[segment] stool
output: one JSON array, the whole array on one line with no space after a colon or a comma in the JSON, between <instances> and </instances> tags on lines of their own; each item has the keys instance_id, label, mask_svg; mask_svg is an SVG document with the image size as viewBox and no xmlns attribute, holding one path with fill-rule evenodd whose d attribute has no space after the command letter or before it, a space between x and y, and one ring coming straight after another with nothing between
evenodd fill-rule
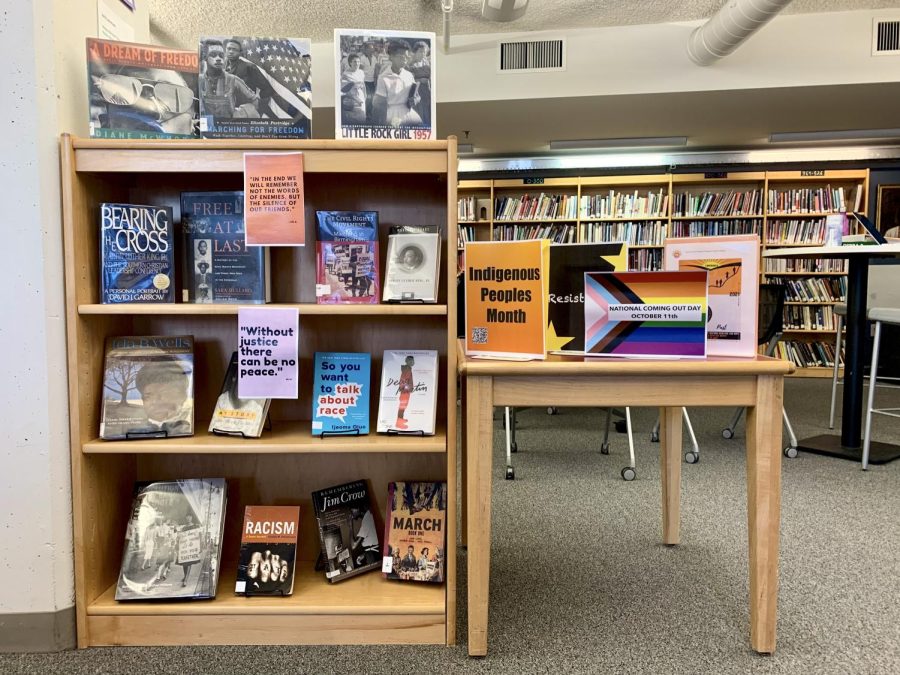
<instances>
[{"instance_id":1,"label":"stool","mask_svg":"<svg viewBox=\"0 0 900 675\"><path fill-rule=\"evenodd\" d=\"M838 380L838 373L840 361L843 323L847 313L847 303L836 303L833 307L833 314L837 316L836 335L834 353L833 376L832 382L830 412L829 421L829 429L834 429L834 425L836 401L836 395Z\"/></svg>"},{"instance_id":2,"label":"stool","mask_svg":"<svg viewBox=\"0 0 900 675\"><path fill-rule=\"evenodd\" d=\"M882 324L900 325L900 308L874 307L868 310L868 319L874 323L875 327L870 375L870 379L862 455L862 469L867 471L871 439L871 429L872 415L876 414L900 418L900 408L890 408L874 409L874 395L876 387L880 340Z\"/></svg>"}]
</instances>

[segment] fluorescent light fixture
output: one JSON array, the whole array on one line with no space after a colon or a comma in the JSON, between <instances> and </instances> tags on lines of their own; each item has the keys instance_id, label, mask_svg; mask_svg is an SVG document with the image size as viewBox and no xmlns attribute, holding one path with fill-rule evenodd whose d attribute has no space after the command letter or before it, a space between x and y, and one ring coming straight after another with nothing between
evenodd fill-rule
<instances>
[{"instance_id":1,"label":"fluorescent light fixture","mask_svg":"<svg viewBox=\"0 0 900 675\"><path fill-rule=\"evenodd\" d=\"M796 132L778 132L770 134L769 143L795 143L873 140L900 139L900 129L864 129L828 131Z\"/></svg>"},{"instance_id":2,"label":"fluorescent light fixture","mask_svg":"<svg viewBox=\"0 0 900 675\"><path fill-rule=\"evenodd\" d=\"M651 137L604 139L556 140L549 143L550 150L604 149L602 148L631 148L654 147L666 147L687 146L687 136L673 136L671 137Z\"/></svg>"},{"instance_id":3,"label":"fluorescent light fixture","mask_svg":"<svg viewBox=\"0 0 900 675\"><path fill-rule=\"evenodd\" d=\"M459 143L457 146L457 150L458 154L465 153L474 153L474 145L467 143Z\"/></svg>"}]
</instances>

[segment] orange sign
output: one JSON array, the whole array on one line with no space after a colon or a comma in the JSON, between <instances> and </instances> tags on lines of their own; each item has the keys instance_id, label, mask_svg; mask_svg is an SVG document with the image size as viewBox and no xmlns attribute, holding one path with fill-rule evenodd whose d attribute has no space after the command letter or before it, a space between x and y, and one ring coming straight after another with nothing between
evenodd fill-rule
<instances>
[{"instance_id":1,"label":"orange sign","mask_svg":"<svg viewBox=\"0 0 900 675\"><path fill-rule=\"evenodd\" d=\"M303 246L305 242L304 195L303 169L303 153L244 153L244 207L246 245L251 246Z\"/></svg>"}]
</instances>

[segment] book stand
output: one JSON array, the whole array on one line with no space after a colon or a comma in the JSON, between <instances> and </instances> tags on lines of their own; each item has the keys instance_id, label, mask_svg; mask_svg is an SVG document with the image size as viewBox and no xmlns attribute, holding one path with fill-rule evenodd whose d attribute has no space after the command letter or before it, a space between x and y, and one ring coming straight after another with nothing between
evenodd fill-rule
<instances>
[{"instance_id":1,"label":"book stand","mask_svg":"<svg viewBox=\"0 0 900 675\"><path fill-rule=\"evenodd\" d=\"M216 429L212 429L211 431L214 435L247 438L258 438L255 436L249 436L241 431L232 431ZM267 415L263 430L271 431L272 427L271 418Z\"/></svg>"},{"instance_id":2,"label":"book stand","mask_svg":"<svg viewBox=\"0 0 900 675\"><path fill-rule=\"evenodd\" d=\"M330 436L359 436L360 434L359 428L354 430L338 431L324 431L317 435L320 439L324 439Z\"/></svg>"}]
</instances>

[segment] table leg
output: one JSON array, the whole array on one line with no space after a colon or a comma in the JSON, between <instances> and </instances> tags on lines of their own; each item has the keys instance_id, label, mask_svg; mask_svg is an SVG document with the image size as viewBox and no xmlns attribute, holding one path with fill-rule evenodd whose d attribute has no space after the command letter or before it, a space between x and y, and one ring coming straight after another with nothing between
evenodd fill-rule
<instances>
[{"instance_id":1,"label":"table leg","mask_svg":"<svg viewBox=\"0 0 900 675\"><path fill-rule=\"evenodd\" d=\"M682 407L666 407L660 409L660 436L663 532L663 540L665 545L677 545L680 541L680 496L682 449Z\"/></svg>"},{"instance_id":2,"label":"table leg","mask_svg":"<svg viewBox=\"0 0 900 675\"><path fill-rule=\"evenodd\" d=\"M781 452L782 426L780 422L783 399L783 378L771 376L758 376L756 405L747 410L747 481L750 587L750 612L751 646L759 653L774 653L776 644L776 631L781 490Z\"/></svg>"},{"instance_id":3,"label":"table leg","mask_svg":"<svg viewBox=\"0 0 900 675\"><path fill-rule=\"evenodd\" d=\"M487 654L487 640L491 531L492 429L492 377L466 377L467 409L466 449L468 456L467 498L468 560L468 652L470 656L483 656Z\"/></svg>"},{"instance_id":4,"label":"table leg","mask_svg":"<svg viewBox=\"0 0 900 675\"><path fill-rule=\"evenodd\" d=\"M468 538L467 525L468 521L467 504L468 485L467 480L468 474L467 467L468 463L467 448L467 431L468 427L467 416L467 404L466 377L461 375L459 383L460 403L460 444L461 448L460 457L460 471L461 475L460 482L461 487L460 494L460 529L461 545L466 548Z\"/></svg>"},{"instance_id":5,"label":"table leg","mask_svg":"<svg viewBox=\"0 0 900 675\"><path fill-rule=\"evenodd\" d=\"M848 309L846 325L844 385L843 392L841 445L858 451L861 447L862 410L863 406L864 354L865 350L867 321L866 316L868 267L869 259L863 256L851 256L849 261L848 278Z\"/></svg>"}]
</instances>

